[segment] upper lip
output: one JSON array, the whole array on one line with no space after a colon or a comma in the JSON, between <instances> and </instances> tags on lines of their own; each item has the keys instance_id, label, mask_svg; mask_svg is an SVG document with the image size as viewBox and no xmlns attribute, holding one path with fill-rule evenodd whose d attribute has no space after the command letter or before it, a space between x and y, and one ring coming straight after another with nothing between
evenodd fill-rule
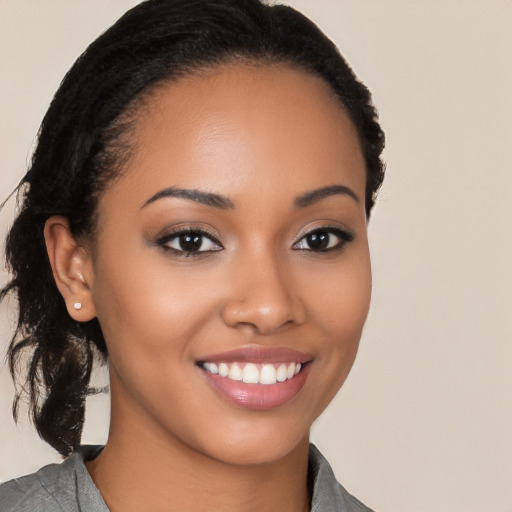
<instances>
[{"instance_id":1,"label":"upper lip","mask_svg":"<svg viewBox=\"0 0 512 512\"><path fill-rule=\"evenodd\" d=\"M305 363L313 359L312 355L292 348L280 346L275 347L253 346L245 346L219 353L208 355L199 359L198 362L210 362L219 363L248 362L260 364L286 362Z\"/></svg>"}]
</instances>

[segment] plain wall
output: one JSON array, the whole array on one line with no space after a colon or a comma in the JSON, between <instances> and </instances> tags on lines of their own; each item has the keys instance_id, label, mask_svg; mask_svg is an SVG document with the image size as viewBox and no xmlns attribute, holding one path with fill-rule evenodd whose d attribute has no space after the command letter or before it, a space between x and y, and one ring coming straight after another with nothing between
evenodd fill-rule
<instances>
[{"instance_id":1,"label":"plain wall","mask_svg":"<svg viewBox=\"0 0 512 512\"><path fill-rule=\"evenodd\" d=\"M297 0L289 2L313 18L335 41L363 81L372 89L387 136L387 177L370 225L374 283L372 307L356 364L342 391L314 427L312 438L327 455L340 481L354 494L379 512L483 512L512 512L512 214L509 195L512 188L512 4L511 0ZM62 77L87 44L137 1L123 0L0 0L0 198L5 198L25 172L40 121ZM25 418L16 427L10 415L13 388L6 366L0 370L0 481L29 472L58 457L34 435ZM83 442L104 442L108 423L108 397L91 399ZM3 358L12 328L14 305L3 303L0 308L0 350ZM2 236L12 218L13 200L0 216Z\"/></svg>"}]
</instances>

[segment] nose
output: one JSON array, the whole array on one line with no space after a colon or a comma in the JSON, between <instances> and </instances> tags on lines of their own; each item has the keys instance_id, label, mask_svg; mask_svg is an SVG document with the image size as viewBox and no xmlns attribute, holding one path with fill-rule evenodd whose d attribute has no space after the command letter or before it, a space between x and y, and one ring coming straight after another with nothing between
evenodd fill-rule
<instances>
[{"instance_id":1,"label":"nose","mask_svg":"<svg viewBox=\"0 0 512 512\"><path fill-rule=\"evenodd\" d=\"M234 328L247 328L260 335L271 335L293 325L300 325L305 321L306 313L305 305L300 297L300 291L291 271L277 261L276 257L271 255L265 258L261 254L257 257L244 259L231 267L230 277L229 296L223 305L221 314L225 324Z\"/></svg>"}]
</instances>

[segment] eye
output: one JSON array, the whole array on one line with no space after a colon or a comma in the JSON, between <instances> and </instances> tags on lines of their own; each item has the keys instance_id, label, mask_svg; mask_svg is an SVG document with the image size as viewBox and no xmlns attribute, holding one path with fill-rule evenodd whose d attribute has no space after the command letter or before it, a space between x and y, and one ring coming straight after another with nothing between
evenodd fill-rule
<instances>
[{"instance_id":1,"label":"eye","mask_svg":"<svg viewBox=\"0 0 512 512\"><path fill-rule=\"evenodd\" d=\"M354 239L354 235L350 232L336 227L323 227L311 231L303 236L291 247L296 250L303 250L315 252L326 252L342 248L346 243L351 241Z\"/></svg>"},{"instance_id":2,"label":"eye","mask_svg":"<svg viewBox=\"0 0 512 512\"><path fill-rule=\"evenodd\" d=\"M197 255L201 253L214 252L222 250L220 243L207 233L199 230L179 230L181 231L171 233L159 239L156 244L181 256L188 256Z\"/></svg>"}]
</instances>

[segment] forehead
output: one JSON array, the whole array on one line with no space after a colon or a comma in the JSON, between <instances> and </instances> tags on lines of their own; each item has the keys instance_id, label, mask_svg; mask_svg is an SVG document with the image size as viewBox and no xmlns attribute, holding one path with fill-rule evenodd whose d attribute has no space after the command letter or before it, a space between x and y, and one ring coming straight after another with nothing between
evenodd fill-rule
<instances>
[{"instance_id":1,"label":"forehead","mask_svg":"<svg viewBox=\"0 0 512 512\"><path fill-rule=\"evenodd\" d=\"M146 99L144 108L140 110L134 126L132 155L125 167L122 178L112 188L131 186L133 199L142 203L161 188L172 186L203 189L232 197L252 191L263 194L278 187L299 193L319 185L341 183L357 190L364 204L365 166L356 131L338 99L323 80L309 73L282 65L235 64L219 66L161 85Z\"/></svg>"}]
</instances>

